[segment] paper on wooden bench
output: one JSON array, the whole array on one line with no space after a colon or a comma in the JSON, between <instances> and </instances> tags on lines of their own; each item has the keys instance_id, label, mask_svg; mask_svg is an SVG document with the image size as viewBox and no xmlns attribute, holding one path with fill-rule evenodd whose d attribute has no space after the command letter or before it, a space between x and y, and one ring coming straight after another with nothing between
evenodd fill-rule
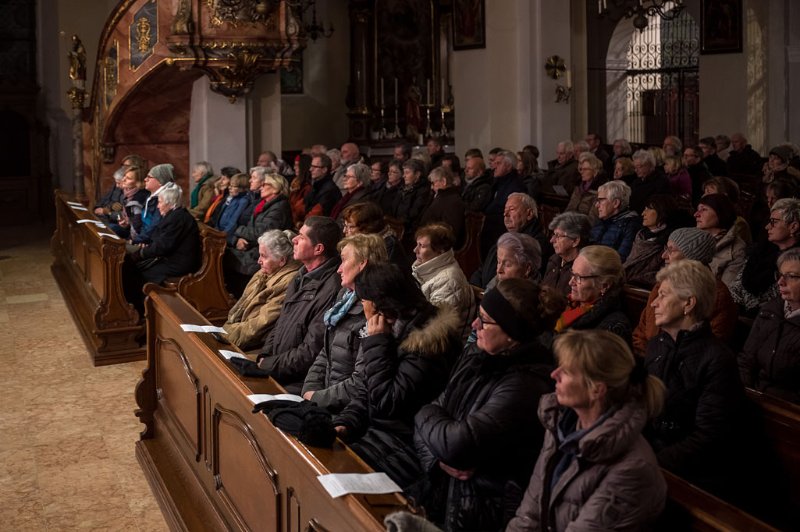
<instances>
[{"instance_id":1,"label":"paper on wooden bench","mask_svg":"<svg viewBox=\"0 0 800 532\"><path fill-rule=\"evenodd\" d=\"M83 207L83 204L77 202L67 201L66 200L66 204L77 207Z\"/></svg>"},{"instance_id":2,"label":"paper on wooden bench","mask_svg":"<svg viewBox=\"0 0 800 532\"><path fill-rule=\"evenodd\" d=\"M186 332L201 332L212 333L214 332L226 334L228 333L221 327L209 325L180 324L182 330Z\"/></svg>"},{"instance_id":3,"label":"paper on wooden bench","mask_svg":"<svg viewBox=\"0 0 800 532\"><path fill-rule=\"evenodd\" d=\"M75 210L82 211L88 211L88 208L82 206L76 205L70 205L71 208Z\"/></svg>"},{"instance_id":4,"label":"paper on wooden bench","mask_svg":"<svg viewBox=\"0 0 800 532\"><path fill-rule=\"evenodd\" d=\"M262 402L274 400L285 400L299 402L303 401L303 398L297 395L291 394L251 394L246 397L254 404L258 404Z\"/></svg>"},{"instance_id":5,"label":"paper on wooden bench","mask_svg":"<svg viewBox=\"0 0 800 532\"><path fill-rule=\"evenodd\" d=\"M232 358L238 358L247 359L247 357L241 353L227 350L219 350L219 352L222 356L228 360Z\"/></svg>"},{"instance_id":6,"label":"paper on wooden bench","mask_svg":"<svg viewBox=\"0 0 800 532\"><path fill-rule=\"evenodd\" d=\"M401 492L401 488L384 473L380 472L375 473L361 474L336 474L320 475L317 477L324 487L333 498L352 493L369 494L384 494L388 493Z\"/></svg>"},{"instance_id":7,"label":"paper on wooden bench","mask_svg":"<svg viewBox=\"0 0 800 532\"><path fill-rule=\"evenodd\" d=\"M98 232L97 235L98 236L103 237L101 236L106 236L111 237L115 239L121 239L118 235L111 233L102 232Z\"/></svg>"},{"instance_id":8,"label":"paper on wooden bench","mask_svg":"<svg viewBox=\"0 0 800 532\"><path fill-rule=\"evenodd\" d=\"M105 228L106 227L104 223L98 220L90 219L80 219L75 222L78 224L90 223L94 224L99 227Z\"/></svg>"}]
</instances>

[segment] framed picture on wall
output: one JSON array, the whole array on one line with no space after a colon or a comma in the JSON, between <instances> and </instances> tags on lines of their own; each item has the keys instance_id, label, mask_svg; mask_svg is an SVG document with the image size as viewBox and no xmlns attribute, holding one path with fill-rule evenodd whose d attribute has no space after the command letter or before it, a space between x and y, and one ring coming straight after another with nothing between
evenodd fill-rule
<instances>
[{"instance_id":1,"label":"framed picture on wall","mask_svg":"<svg viewBox=\"0 0 800 532\"><path fill-rule=\"evenodd\" d=\"M290 68L285 68L280 70L280 82L281 94L304 94L303 77L303 58L302 51L295 51L293 55Z\"/></svg>"},{"instance_id":2,"label":"framed picture on wall","mask_svg":"<svg viewBox=\"0 0 800 532\"><path fill-rule=\"evenodd\" d=\"M453 0L453 50L460 50L482 48L486 48L485 15L485 0Z\"/></svg>"},{"instance_id":3,"label":"framed picture on wall","mask_svg":"<svg viewBox=\"0 0 800 532\"><path fill-rule=\"evenodd\" d=\"M702 0L701 9L701 54L741 53L743 45L743 17L742 0Z\"/></svg>"}]
</instances>

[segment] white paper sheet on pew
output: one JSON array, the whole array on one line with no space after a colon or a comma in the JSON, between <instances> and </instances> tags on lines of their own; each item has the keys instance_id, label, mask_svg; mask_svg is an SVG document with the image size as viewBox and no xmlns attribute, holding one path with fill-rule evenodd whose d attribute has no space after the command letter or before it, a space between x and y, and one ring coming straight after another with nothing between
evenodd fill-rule
<instances>
[{"instance_id":1,"label":"white paper sheet on pew","mask_svg":"<svg viewBox=\"0 0 800 532\"><path fill-rule=\"evenodd\" d=\"M71 208L75 210L82 211L88 211L88 208L85 207L81 205L70 205Z\"/></svg>"},{"instance_id":2,"label":"white paper sheet on pew","mask_svg":"<svg viewBox=\"0 0 800 532\"><path fill-rule=\"evenodd\" d=\"M247 357L241 353L227 350L219 350L219 352L222 356L228 360L232 358L240 358L247 359Z\"/></svg>"},{"instance_id":3,"label":"white paper sheet on pew","mask_svg":"<svg viewBox=\"0 0 800 532\"><path fill-rule=\"evenodd\" d=\"M228 333L221 327L209 325L181 324L181 328L186 332L202 332L211 333L215 332L224 334Z\"/></svg>"},{"instance_id":4,"label":"white paper sheet on pew","mask_svg":"<svg viewBox=\"0 0 800 532\"><path fill-rule=\"evenodd\" d=\"M118 240L121 239L118 235L111 233L102 232L98 232L97 235L101 237L104 236L110 237Z\"/></svg>"},{"instance_id":5,"label":"white paper sheet on pew","mask_svg":"<svg viewBox=\"0 0 800 532\"><path fill-rule=\"evenodd\" d=\"M77 202L67 201L65 202L70 206L83 207L83 204Z\"/></svg>"},{"instance_id":6,"label":"white paper sheet on pew","mask_svg":"<svg viewBox=\"0 0 800 532\"><path fill-rule=\"evenodd\" d=\"M333 498L352 493L365 494L384 494L388 493L401 492L401 488L384 473L380 472L379 473L357 474L337 474L319 475L318 478L324 487Z\"/></svg>"},{"instance_id":7,"label":"white paper sheet on pew","mask_svg":"<svg viewBox=\"0 0 800 532\"><path fill-rule=\"evenodd\" d=\"M80 219L75 222L78 224L90 223L94 224L99 227L105 228L106 227L104 223L98 220L88 219Z\"/></svg>"},{"instance_id":8,"label":"white paper sheet on pew","mask_svg":"<svg viewBox=\"0 0 800 532\"><path fill-rule=\"evenodd\" d=\"M299 402L303 401L303 398L300 396L292 394L252 394L247 396L247 397L254 405L262 402L274 400L285 400Z\"/></svg>"}]
</instances>

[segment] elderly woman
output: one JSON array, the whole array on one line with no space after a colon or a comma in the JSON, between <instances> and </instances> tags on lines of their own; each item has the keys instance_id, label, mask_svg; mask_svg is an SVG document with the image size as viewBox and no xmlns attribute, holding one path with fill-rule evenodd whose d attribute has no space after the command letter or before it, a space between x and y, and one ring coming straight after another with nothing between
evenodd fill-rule
<instances>
[{"instance_id":1,"label":"elderly woman","mask_svg":"<svg viewBox=\"0 0 800 532\"><path fill-rule=\"evenodd\" d=\"M614 180L620 180L629 186L637 178L631 158L626 156L615 160L613 176Z\"/></svg>"},{"instance_id":2,"label":"elderly woman","mask_svg":"<svg viewBox=\"0 0 800 532\"><path fill-rule=\"evenodd\" d=\"M666 267L656 276L660 284L658 296L653 302L655 322L662 332L648 344L645 361L648 371L663 381L668 390L664 411L650 426L645 435L653 446L661 466L704 489L718 493L736 470L730 466L742 457L734 451L740 439L735 427L740 426L744 395L734 354L712 334L707 322L715 304L716 281L708 267L696 261L684 260Z\"/></svg>"},{"instance_id":3,"label":"elderly woman","mask_svg":"<svg viewBox=\"0 0 800 532\"><path fill-rule=\"evenodd\" d=\"M660 412L664 398L664 384L645 371L642 364L619 337L605 331L569 332L557 338L554 347L559 367L551 374L556 383L555 393L543 396L539 404L538 415L546 431L544 443L522 503L506 530L512 532L550 530L646 530L660 514L666 502L667 487L652 449L641 434L648 421Z\"/></svg>"},{"instance_id":4,"label":"elderly woman","mask_svg":"<svg viewBox=\"0 0 800 532\"><path fill-rule=\"evenodd\" d=\"M239 217L248 203L248 176L242 172L233 176L228 187L229 192L219 207L219 212L214 225L218 229L226 233L227 244L234 247L237 239L235 232Z\"/></svg>"},{"instance_id":5,"label":"elderly woman","mask_svg":"<svg viewBox=\"0 0 800 532\"><path fill-rule=\"evenodd\" d=\"M228 193L228 188L232 177L237 174L242 173L238 168L232 167L223 167L220 176L214 183L214 194L210 205L206 211L202 220L207 224L215 225L220 215L220 205L226 200Z\"/></svg>"},{"instance_id":6,"label":"elderly woman","mask_svg":"<svg viewBox=\"0 0 800 532\"><path fill-rule=\"evenodd\" d=\"M205 161L195 163L191 173L191 178L195 185L190 194L190 204L189 212L198 220L202 219L212 202L214 195L214 172L211 164Z\"/></svg>"},{"instance_id":7,"label":"elderly woman","mask_svg":"<svg viewBox=\"0 0 800 532\"><path fill-rule=\"evenodd\" d=\"M778 269L775 275L780 294L764 304L754 322L743 350L739 357L739 364L741 379L745 386L782 398L796 404L800 404L800 248L795 247L781 253L777 261Z\"/></svg>"},{"instance_id":8,"label":"elderly woman","mask_svg":"<svg viewBox=\"0 0 800 532\"><path fill-rule=\"evenodd\" d=\"M725 194L711 194L701 197L695 214L696 226L712 235L716 242L716 249L714 259L709 263L713 273L730 288L744 266L746 259L746 243L732 231L736 218L735 206Z\"/></svg>"},{"instance_id":9,"label":"elderly woman","mask_svg":"<svg viewBox=\"0 0 800 532\"><path fill-rule=\"evenodd\" d=\"M419 221L420 227L432 223L445 223L451 228L455 237L454 247L459 250L463 245L466 239L465 204L461 197L461 193L455 182L456 176L448 167L440 166L432 170L428 176L433 194L433 198L420 217Z\"/></svg>"},{"instance_id":10,"label":"elderly woman","mask_svg":"<svg viewBox=\"0 0 800 532\"><path fill-rule=\"evenodd\" d=\"M618 254L612 248L593 245L582 248L573 263L570 284L571 290L569 295L570 305L561 316L555 326L555 332L561 333L567 330L601 329L613 332L626 340L630 340L631 328L628 318L622 310L622 300L623 268Z\"/></svg>"},{"instance_id":11,"label":"elderly woman","mask_svg":"<svg viewBox=\"0 0 800 532\"><path fill-rule=\"evenodd\" d=\"M431 404L424 406L415 417L415 440L427 487L418 500L426 509L428 517L446 530L497 530L504 526L505 509L517 505L533 468L535 457L544 435L532 408L544 394L553 390L549 375L553 368L552 353L536 340L538 336L551 328L563 305L563 297L548 287L541 287L531 280L507 279L485 294L473 326L477 334L477 341L468 344L459 358L443 393Z\"/></svg>"},{"instance_id":12,"label":"elderly woman","mask_svg":"<svg viewBox=\"0 0 800 532\"><path fill-rule=\"evenodd\" d=\"M582 214L566 212L555 216L548 227L552 233L550 239L555 252L548 261L542 281L542 284L550 286L567 296L571 290L569 283L572 274L571 270L573 262L577 257L580 249L588 244L591 226L588 217Z\"/></svg>"},{"instance_id":13,"label":"elderly woman","mask_svg":"<svg viewBox=\"0 0 800 532\"><path fill-rule=\"evenodd\" d=\"M405 487L418 480L422 473L413 444L414 415L424 405L434 400L445 387L451 369L460 352L459 318L450 307L436 307L428 302L414 281L394 264L370 264L356 278L355 289L362 302L367 323L366 336L361 342L363 361L363 378L356 395L333 421L338 433L354 451L376 470L385 472L400 485Z\"/></svg>"},{"instance_id":14,"label":"elderly woman","mask_svg":"<svg viewBox=\"0 0 800 532\"><path fill-rule=\"evenodd\" d=\"M691 227L677 229L670 234L662 255L665 264L670 265L686 259L698 261L707 266L713 258L715 250L715 241L711 235L699 229ZM732 339L737 322L738 315L737 308L733 301L728 288L721 280L717 279L716 286L714 307L709 320L712 333L723 342L727 342ZM652 304L658 295L659 282L652 289L633 334L633 342L634 352L643 356L650 339L658 335L660 329L655 323L654 311Z\"/></svg>"},{"instance_id":15,"label":"elderly woman","mask_svg":"<svg viewBox=\"0 0 800 532\"><path fill-rule=\"evenodd\" d=\"M285 178L275 173L265 174L260 189L260 200L255 206L246 224L238 226L234 231L235 245L228 247L224 258L225 274L229 289L237 296L241 294L244 287L258 268L258 237L268 230L273 229L283 230L292 228L291 209L288 200L288 184Z\"/></svg>"},{"instance_id":16,"label":"elderly woman","mask_svg":"<svg viewBox=\"0 0 800 532\"><path fill-rule=\"evenodd\" d=\"M258 263L260 267L245 288L242 296L229 312L227 321L223 326L228 335L227 339L244 351L263 346L265 338L272 328L280 313L287 287L300 269L301 263L293 259L293 250L292 239L295 235L291 231L269 230L258 238L259 253Z\"/></svg>"},{"instance_id":17,"label":"elderly woman","mask_svg":"<svg viewBox=\"0 0 800 532\"><path fill-rule=\"evenodd\" d=\"M452 229L447 224L435 223L421 227L416 233L415 261L412 266L413 277L420 283L421 290L429 302L437 306L448 305L456 310L461 319L460 329L464 340L469 335L471 322L473 321L476 310L475 305L475 297L470 285L453 254L454 237Z\"/></svg>"},{"instance_id":18,"label":"elderly woman","mask_svg":"<svg viewBox=\"0 0 800 532\"><path fill-rule=\"evenodd\" d=\"M181 276L197 271L201 262L201 245L197 223L185 208L181 206L182 191L177 184L171 182L160 188L158 206L161 222L153 228L148 245L138 244L128 244L127 249L129 258L137 268L127 268L123 273L126 297L141 313L143 301L142 286L148 282L162 284L167 278Z\"/></svg>"},{"instance_id":19,"label":"elderly woman","mask_svg":"<svg viewBox=\"0 0 800 532\"><path fill-rule=\"evenodd\" d=\"M800 245L800 199L782 199L776 201L771 209L769 221L766 225L767 240L756 244L750 249L748 259L740 273L730 287L731 293L735 302L740 305L748 312L755 312L759 306L778 296L778 285L775 280L777 257L786 251Z\"/></svg>"},{"instance_id":20,"label":"elderly woman","mask_svg":"<svg viewBox=\"0 0 800 532\"><path fill-rule=\"evenodd\" d=\"M501 235L497 242L497 249L496 254L497 258L496 275L487 283L486 290L494 288L500 281L511 278L530 279L536 281L540 279L541 261L541 249L537 240L528 234L508 232Z\"/></svg>"},{"instance_id":21,"label":"elderly woman","mask_svg":"<svg viewBox=\"0 0 800 532\"><path fill-rule=\"evenodd\" d=\"M664 164L664 169L669 185L670 193L679 198L687 205L691 205L692 189L691 178L681 157L677 156L666 156Z\"/></svg>"},{"instance_id":22,"label":"elderly woman","mask_svg":"<svg viewBox=\"0 0 800 532\"><path fill-rule=\"evenodd\" d=\"M669 184L664 174L658 167L658 163L651 151L647 150L639 150L632 156L635 172L638 179L634 179L630 185L631 192L629 205L631 209L637 212L641 212L644 208L646 203L651 196L655 194L670 194Z\"/></svg>"},{"instance_id":23,"label":"elderly woman","mask_svg":"<svg viewBox=\"0 0 800 532\"><path fill-rule=\"evenodd\" d=\"M400 244L396 234L390 225L386 223L383 212L379 206L371 201L366 201L348 206L342 211L342 218L344 222L343 233L345 237L360 234L377 234L383 238L388 253L389 261L400 266L403 271L410 271L411 261L402 245Z\"/></svg>"},{"instance_id":24,"label":"elderly woman","mask_svg":"<svg viewBox=\"0 0 800 532\"><path fill-rule=\"evenodd\" d=\"M601 175L603 168L603 162L590 152L580 154L578 161L578 169L581 179L579 184L574 189L570 200L565 209L566 212L575 212L587 215L591 224L595 224L598 220L598 216L596 203L597 193L597 188L606 181Z\"/></svg>"},{"instance_id":25,"label":"elderly woman","mask_svg":"<svg viewBox=\"0 0 800 532\"><path fill-rule=\"evenodd\" d=\"M599 187L596 203L600 220L593 226L590 235L591 243L607 246L617 251L621 259L625 260L630 252L635 237L641 226L641 220L638 214L629 208L631 189L623 182L616 180L604 184Z\"/></svg>"},{"instance_id":26,"label":"elderly woman","mask_svg":"<svg viewBox=\"0 0 800 532\"><path fill-rule=\"evenodd\" d=\"M648 201L642 212L642 229L637 233L630 253L624 264L625 275L628 283L643 285L649 288L655 283L655 275L664 263L662 256L663 250L670 232L670 226L675 223L678 210L676 201L669 195L654 195ZM684 213L687 218L686 225L691 225L691 218L688 213Z\"/></svg>"},{"instance_id":27,"label":"elderly woman","mask_svg":"<svg viewBox=\"0 0 800 532\"><path fill-rule=\"evenodd\" d=\"M612 147L613 153L613 160L615 161L621 158L630 158L633 153L633 150L628 140L623 138L614 140Z\"/></svg>"},{"instance_id":28,"label":"elderly woman","mask_svg":"<svg viewBox=\"0 0 800 532\"><path fill-rule=\"evenodd\" d=\"M363 306L355 290L355 278L368 264L387 263L386 249L382 238L374 234L359 234L342 239L337 247L341 255L341 263L337 271L341 279L341 289L334 304L323 316L325 327L323 348L314 361L306 376L302 389L302 396L335 413L341 411L355 395L362 364L359 354L362 336L360 332L366 323Z\"/></svg>"},{"instance_id":29,"label":"elderly woman","mask_svg":"<svg viewBox=\"0 0 800 532\"><path fill-rule=\"evenodd\" d=\"M119 236L126 239L130 236L131 232L138 233L141 229L142 224L141 217L145 203L150 194L150 192L144 188L144 184L142 178L142 171L139 167L133 166L127 167L123 166L125 169L121 185L123 196L121 202L123 206L123 210L120 215L117 223L110 223L109 227Z\"/></svg>"},{"instance_id":30,"label":"elderly woman","mask_svg":"<svg viewBox=\"0 0 800 532\"><path fill-rule=\"evenodd\" d=\"M402 221L405 227L404 238L408 249L413 248L413 236L418 224L419 218L431 200L431 193L429 183L421 178L425 170L425 165L421 160L411 159L403 163L403 183L395 199L392 212L387 213Z\"/></svg>"},{"instance_id":31,"label":"elderly woman","mask_svg":"<svg viewBox=\"0 0 800 532\"><path fill-rule=\"evenodd\" d=\"M391 160L388 165L386 182L381 188L373 192L370 199L380 206L384 214L394 216L394 207L397 196L403 185L403 173L402 162L397 160Z\"/></svg>"},{"instance_id":32,"label":"elderly woman","mask_svg":"<svg viewBox=\"0 0 800 532\"><path fill-rule=\"evenodd\" d=\"M343 211L347 206L355 204L365 200L369 192L368 188L370 183L370 167L362 163L356 163L348 167L345 171L342 183L344 192L340 200L334 205L330 216L341 225L343 225L342 216Z\"/></svg>"}]
</instances>

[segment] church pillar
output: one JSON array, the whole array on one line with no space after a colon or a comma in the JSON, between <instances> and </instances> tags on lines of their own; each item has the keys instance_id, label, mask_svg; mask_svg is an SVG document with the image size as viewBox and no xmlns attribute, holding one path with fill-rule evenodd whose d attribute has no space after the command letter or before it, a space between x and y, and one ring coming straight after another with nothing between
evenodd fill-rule
<instances>
[{"instance_id":1,"label":"church pillar","mask_svg":"<svg viewBox=\"0 0 800 532\"><path fill-rule=\"evenodd\" d=\"M350 8L351 40L351 76L347 99L349 109L348 114L350 121L349 141L364 142L369 138L370 127L369 120L369 112L367 104L369 80L372 79L370 62L367 52L367 43L370 36L370 30L371 8L369 4L353 2Z\"/></svg>"}]
</instances>

